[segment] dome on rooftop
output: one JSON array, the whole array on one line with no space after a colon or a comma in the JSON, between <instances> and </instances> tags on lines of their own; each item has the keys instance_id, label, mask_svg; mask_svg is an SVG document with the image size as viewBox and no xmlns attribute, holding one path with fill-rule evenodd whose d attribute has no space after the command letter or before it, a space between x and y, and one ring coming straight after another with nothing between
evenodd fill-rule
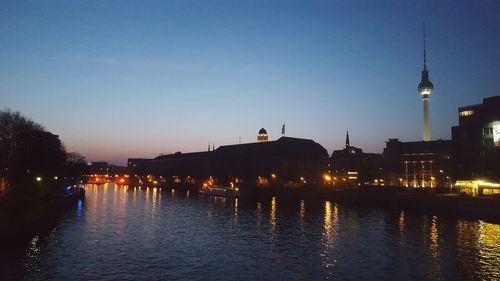
<instances>
[{"instance_id":1,"label":"dome on rooftop","mask_svg":"<svg viewBox=\"0 0 500 281\"><path fill-rule=\"evenodd\" d=\"M267 134L267 131L263 128L262 127L259 131L259 134Z\"/></svg>"}]
</instances>

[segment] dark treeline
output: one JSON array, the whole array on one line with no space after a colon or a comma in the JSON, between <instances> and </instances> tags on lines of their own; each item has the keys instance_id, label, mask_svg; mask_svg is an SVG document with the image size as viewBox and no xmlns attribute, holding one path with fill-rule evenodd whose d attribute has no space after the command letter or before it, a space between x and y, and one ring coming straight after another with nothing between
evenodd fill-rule
<instances>
[{"instance_id":1,"label":"dark treeline","mask_svg":"<svg viewBox=\"0 0 500 281\"><path fill-rule=\"evenodd\" d=\"M24 230L24 224L37 221L41 215L48 214L47 210L57 209L65 200L68 194L66 187L74 182L85 170L87 166L84 157L76 153L68 153L58 136L49 132L41 125L23 116L18 112L4 110L0 112L0 225L16 225L18 221Z\"/></svg>"}]
</instances>

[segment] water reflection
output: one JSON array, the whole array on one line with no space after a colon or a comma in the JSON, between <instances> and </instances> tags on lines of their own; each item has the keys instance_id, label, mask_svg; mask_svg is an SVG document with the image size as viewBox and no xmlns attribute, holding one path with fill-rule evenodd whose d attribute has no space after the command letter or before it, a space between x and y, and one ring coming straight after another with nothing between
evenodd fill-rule
<instances>
[{"instance_id":1,"label":"water reflection","mask_svg":"<svg viewBox=\"0 0 500 281\"><path fill-rule=\"evenodd\" d=\"M332 202L326 200L324 208L325 209L324 213L323 236L323 250L321 254L320 254L323 259L323 267L328 268L334 268L336 261L333 255L335 245L336 237L338 229L338 208L336 204L332 206Z\"/></svg>"},{"instance_id":2,"label":"water reflection","mask_svg":"<svg viewBox=\"0 0 500 281\"><path fill-rule=\"evenodd\" d=\"M405 226L405 213L402 209L400 212L399 219L399 229L401 234L403 234Z\"/></svg>"},{"instance_id":3,"label":"water reflection","mask_svg":"<svg viewBox=\"0 0 500 281\"><path fill-rule=\"evenodd\" d=\"M256 213L257 223L257 227L260 228L262 220L262 207L260 202L257 202L256 207Z\"/></svg>"},{"instance_id":4,"label":"water reflection","mask_svg":"<svg viewBox=\"0 0 500 281\"><path fill-rule=\"evenodd\" d=\"M479 221L468 221L439 216L426 216L408 212L375 211L348 207L328 201L308 199L307 207L304 200L288 200L276 197L246 198L202 197L182 192L181 196L172 197L169 188L145 188L101 186L88 186L85 201L79 202L49 236L35 237L23 250L23 267L29 280L69 279L76 274L85 279L121 279L246 280L270 279L275 280L320 280L334 277L340 279L432 280L437 279L458 280L500 280L500 225Z\"/></svg>"},{"instance_id":5,"label":"water reflection","mask_svg":"<svg viewBox=\"0 0 500 281\"><path fill-rule=\"evenodd\" d=\"M304 235L304 225L305 209L305 205L304 200L300 200L299 211L300 229L300 234L303 235Z\"/></svg>"},{"instance_id":6,"label":"water reflection","mask_svg":"<svg viewBox=\"0 0 500 281\"><path fill-rule=\"evenodd\" d=\"M238 215L238 198L235 198L234 209L234 214L236 218Z\"/></svg>"},{"instance_id":7,"label":"water reflection","mask_svg":"<svg viewBox=\"0 0 500 281\"><path fill-rule=\"evenodd\" d=\"M151 212L153 217L156 216L156 215L158 211L158 202L157 204L158 196L158 190L155 186L155 188L153 188L152 197L152 208Z\"/></svg>"},{"instance_id":8,"label":"water reflection","mask_svg":"<svg viewBox=\"0 0 500 281\"><path fill-rule=\"evenodd\" d=\"M76 208L76 213L77 217L81 217L82 216L83 204L83 200L79 199L81 200L78 200Z\"/></svg>"},{"instance_id":9,"label":"water reflection","mask_svg":"<svg viewBox=\"0 0 500 281\"><path fill-rule=\"evenodd\" d=\"M430 249L432 256L436 259L438 258L439 254L438 241L439 235L437 225L437 217L433 215L430 230Z\"/></svg>"},{"instance_id":10,"label":"water reflection","mask_svg":"<svg viewBox=\"0 0 500 281\"><path fill-rule=\"evenodd\" d=\"M305 215L305 205L304 200L300 200L299 219L300 217L301 222L303 222Z\"/></svg>"},{"instance_id":11,"label":"water reflection","mask_svg":"<svg viewBox=\"0 0 500 281\"><path fill-rule=\"evenodd\" d=\"M326 201L325 203L324 224L324 232L323 232L325 240L325 246L327 247L331 247L333 246L334 236L338 226L338 208L336 204L332 207L332 203L330 201Z\"/></svg>"},{"instance_id":12,"label":"water reflection","mask_svg":"<svg viewBox=\"0 0 500 281\"><path fill-rule=\"evenodd\" d=\"M276 229L276 210L277 206L276 201L276 197L272 197L271 202L270 218L271 230L274 233Z\"/></svg>"}]
</instances>

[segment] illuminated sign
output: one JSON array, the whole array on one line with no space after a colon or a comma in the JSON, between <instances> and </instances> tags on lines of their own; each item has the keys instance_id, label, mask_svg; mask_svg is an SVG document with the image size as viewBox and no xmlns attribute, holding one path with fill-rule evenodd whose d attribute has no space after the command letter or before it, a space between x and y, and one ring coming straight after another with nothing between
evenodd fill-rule
<instances>
[{"instance_id":1,"label":"illuminated sign","mask_svg":"<svg viewBox=\"0 0 500 281\"><path fill-rule=\"evenodd\" d=\"M500 124L494 124L493 127L493 136L494 146L500 146Z\"/></svg>"}]
</instances>

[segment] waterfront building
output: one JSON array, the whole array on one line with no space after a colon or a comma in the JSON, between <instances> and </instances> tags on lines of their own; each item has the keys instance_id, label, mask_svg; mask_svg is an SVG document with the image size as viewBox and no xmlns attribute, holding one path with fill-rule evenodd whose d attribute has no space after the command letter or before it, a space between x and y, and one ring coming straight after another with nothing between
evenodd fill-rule
<instances>
[{"instance_id":1,"label":"waterfront building","mask_svg":"<svg viewBox=\"0 0 500 281\"><path fill-rule=\"evenodd\" d=\"M259 184L264 185L276 183L283 184L305 184L309 183L314 184L318 184L323 182L323 176L326 171L328 156L327 150L319 144L311 140L298 138L286 137L282 137L275 141L221 146L215 150L211 156L211 163L215 176L221 179L227 179L236 178L241 180L248 184Z\"/></svg>"},{"instance_id":2,"label":"waterfront building","mask_svg":"<svg viewBox=\"0 0 500 281\"><path fill-rule=\"evenodd\" d=\"M364 153L361 149L351 145L349 137L349 132L347 132L345 145L343 149L339 150L334 150L330 159L330 167L329 171L332 175L332 183L337 186L348 185L346 186L363 185L383 185L382 168L382 155L373 153Z\"/></svg>"},{"instance_id":3,"label":"waterfront building","mask_svg":"<svg viewBox=\"0 0 500 281\"><path fill-rule=\"evenodd\" d=\"M86 169L88 174L104 175L108 174L109 175L121 174L126 171L125 167L121 166L111 165L107 162L89 162L87 165L87 169Z\"/></svg>"},{"instance_id":4,"label":"waterfront building","mask_svg":"<svg viewBox=\"0 0 500 281\"><path fill-rule=\"evenodd\" d=\"M458 126L452 127L453 154L455 178L461 180L473 180L478 179L487 180L500 181L500 96L483 98L483 103L458 108L458 118L459 122Z\"/></svg>"},{"instance_id":5,"label":"waterfront building","mask_svg":"<svg viewBox=\"0 0 500 281\"><path fill-rule=\"evenodd\" d=\"M443 140L412 142L402 142L397 139L390 139L386 143L383 153L385 178L386 185L422 188L449 187L451 183L451 166L452 145L451 140Z\"/></svg>"},{"instance_id":6,"label":"waterfront building","mask_svg":"<svg viewBox=\"0 0 500 281\"><path fill-rule=\"evenodd\" d=\"M430 141L430 135L429 112L429 99L431 94L434 87L432 83L430 82L429 77L429 71L427 70L426 59L425 23L424 22L423 31L423 58L424 60L423 69L421 73L421 80L419 84L417 89L421 96L423 104L423 141Z\"/></svg>"},{"instance_id":7,"label":"waterfront building","mask_svg":"<svg viewBox=\"0 0 500 281\"><path fill-rule=\"evenodd\" d=\"M268 137L267 132L264 128L261 128L258 133L257 136L257 142L266 142L268 141Z\"/></svg>"},{"instance_id":8,"label":"waterfront building","mask_svg":"<svg viewBox=\"0 0 500 281\"><path fill-rule=\"evenodd\" d=\"M316 184L321 183L327 166L328 158L328 153L321 145L311 140L287 137L282 137L275 141L259 142L221 146L210 152L177 153L159 156L154 159L128 159L129 175L149 176L148 181L153 177L164 182L197 184L206 179L212 177L215 181L241 183L248 185L292 184Z\"/></svg>"},{"instance_id":9,"label":"waterfront building","mask_svg":"<svg viewBox=\"0 0 500 281\"><path fill-rule=\"evenodd\" d=\"M154 159L146 158L129 158L127 162L127 172L132 175L142 175L147 174L147 164Z\"/></svg>"}]
</instances>

